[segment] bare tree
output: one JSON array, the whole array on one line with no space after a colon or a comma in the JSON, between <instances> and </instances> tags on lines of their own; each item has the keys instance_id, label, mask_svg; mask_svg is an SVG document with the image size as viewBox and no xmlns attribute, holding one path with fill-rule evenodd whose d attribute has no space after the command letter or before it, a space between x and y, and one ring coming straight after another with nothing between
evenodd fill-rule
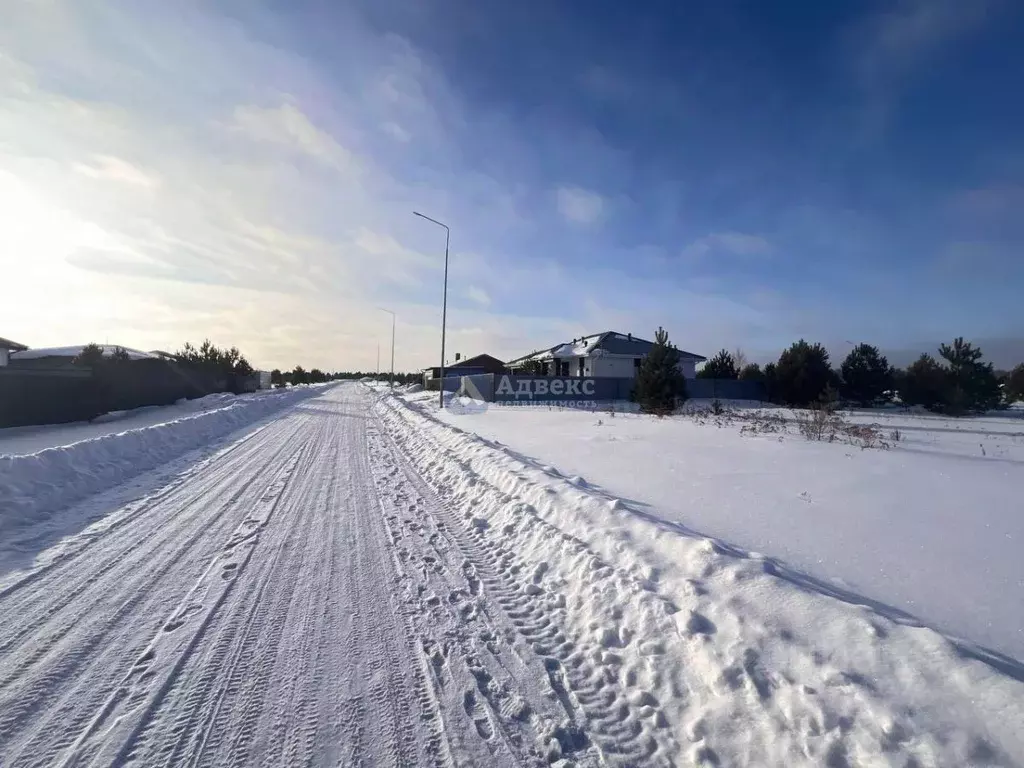
<instances>
[{"instance_id":1,"label":"bare tree","mask_svg":"<svg viewBox=\"0 0 1024 768\"><path fill-rule=\"evenodd\" d=\"M748 359L741 348L737 347L732 354L734 365L738 371L742 371L746 366L748 362Z\"/></svg>"}]
</instances>

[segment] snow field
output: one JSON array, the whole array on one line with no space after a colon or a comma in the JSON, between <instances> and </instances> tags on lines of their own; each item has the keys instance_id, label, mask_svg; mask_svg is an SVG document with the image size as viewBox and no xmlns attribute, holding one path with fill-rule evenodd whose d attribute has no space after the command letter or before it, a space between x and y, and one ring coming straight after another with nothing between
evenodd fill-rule
<instances>
[{"instance_id":1,"label":"snow field","mask_svg":"<svg viewBox=\"0 0 1024 768\"><path fill-rule=\"evenodd\" d=\"M630 414L537 408L489 408L486 412L460 415L452 408L439 413L433 401L421 406L437 418L508 446L529 462L556 466L567 475L586 477L607 493L636 501L635 508L663 528L706 535L721 543L765 554L816 581L815 587L864 602L872 601L892 615L907 614L939 630L1020 660L1024 662L1024 601L1019 598L1024 575L1019 543L1024 540L1024 516L1017 513L1019 489L1024 486L1024 436L1016 432L1024 424L1011 414L958 420L894 412L887 427L902 429L902 438L888 450L807 441L791 423L783 431L744 435L747 420L725 416L655 418ZM850 415L884 425L886 414L873 412Z\"/></svg>"},{"instance_id":2,"label":"snow field","mask_svg":"<svg viewBox=\"0 0 1024 768\"><path fill-rule=\"evenodd\" d=\"M322 390L303 388L272 393L252 398L236 398L226 406L161 423L109 434L24 455L0 455L0 536L8 536L16 529L43 521L48 514L92 494L115 486L141 473L253 423L314 394L319 394Z\"/></svg>"},{"instance_id":3,"label":"snow field","mask_svg":"<svg viewBox=\"0 0 1024 768\"><path fill-rule=\"evenodd\" d=\"M475 563L489 566L483 594L497 593L528 626L518 636L542 659L553 690L563 692L568 721L590 735L601 756L619 754L626 763L655 765L672 761L734 765L1016 765L1024 758L1024 685L933 631L823 594L812 585L780 576L775 561L649 521L637 505L591 488L585 481L528 460L502 446L437 421L425 411L387 397L377 405L394 440L460 525L461 535L481 552Z\"/></svg>"}]
</instances>

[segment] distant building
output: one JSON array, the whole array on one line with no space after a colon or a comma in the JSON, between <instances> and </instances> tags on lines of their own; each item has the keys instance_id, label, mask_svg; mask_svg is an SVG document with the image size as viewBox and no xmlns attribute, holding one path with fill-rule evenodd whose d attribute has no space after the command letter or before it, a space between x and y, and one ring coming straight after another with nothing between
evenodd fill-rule
<instances>
[{"instance_id":1,"label":"distant building","mask_svg":"<svg viewBox=\"0 0 1024 768\"><path fill-rule=\"evenodd\" d=\"M500 374L508 372L507 366L500 360L488 354L481 354L445 366L445 378L456 377L488 373ZM440 377L440 367L424 368L423 375L423 387L434 389L438 388L438 381Z\"/></svg>"},{"instance_id":2,"label":"distant building","mask_svg":"<svg viewBox=\"0 0 1024 768\"><path fill-rule=\"evenodd\" d=\"M20 344L16 342L0 337L0 367L7 366L9 362L10 355L13 353L22 352L29 349L26 345Z\"/></svg>"},{"instance_id":3,"label":"distant building","mask_svg":"<svg viewBox=\"0 0 1024 768\"><path fill-rule=\"evenodd\" d=\"M581 377L634 378L642 362L653 347L654 343L634 336L613 331L605 332L583 337L523 356L506 364L511 371L522 373L524 368L538 367L542 376ZM686 378L693 379L696 375L696 365L706 360L705 356L679 350L679 367Z\"/></svg>"},{"instance_id":4,"label":"distant building","mask_svg":"<svg viewBox=\"0 0 1024 768\"><path fill-rule=\"evenodd\" d=\"M9 360L10 366L29 367L59 367L70 366L74 359L89 345L74 345L65 347L29 348L11 354ZM135 360L154 358L152 354L134 349L112 345L99 345L105 355L112 355L119 349L124 350L130 359Z\"/></svg>"}]
</instances>

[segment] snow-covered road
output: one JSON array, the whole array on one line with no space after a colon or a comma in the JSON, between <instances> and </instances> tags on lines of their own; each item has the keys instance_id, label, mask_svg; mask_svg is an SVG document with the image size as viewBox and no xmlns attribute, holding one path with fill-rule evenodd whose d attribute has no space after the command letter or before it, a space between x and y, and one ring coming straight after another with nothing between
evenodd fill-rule
<instances>
[{"instance_id":1,"label":"snow-covered road","mask_svg":"<svg viewBox=\"0 0 1024 768\"><path fill-rule=\"evenodd\" d=\"M358 385L343 385L289 407L279 417L106 513L93 525L39 554L30 566L0 575L0 766L488 765L854 765L1018 765L1024 757L1018 725L1024 718L1022 683L951 646L943 637L792 586L755 562L721 551L709 542L668 536L554 471L542 470L387 398L380 400ZM69 520L91 519L79 509L68 509Z\"/></svg>"},{"instance_id":2,"label":"snow-covered road","mask_svg":"<svg viewBox=\"0 0 1024 768\"><path fill-rule=\"evenodd\" d=\"M343 387L296 407L270 425L105 521L102 535L79 536L52 563L0 580L0 765L346 765L519 764L574 751L585 762L597 762L598 746L572 724L558 697L543 694L538 681L561 678L557 663L508 651L507 636L552 637L527 601L497 580L487 553L467 532L451 533L449 516L395 454L371 420L368 395L357 387ZM595 727L610 749L637 756L652 754L656 743L643 729L598 704L607 721ZM486 582L496 591L486 607L475 600Z\"/></svg>"}]
</instances>

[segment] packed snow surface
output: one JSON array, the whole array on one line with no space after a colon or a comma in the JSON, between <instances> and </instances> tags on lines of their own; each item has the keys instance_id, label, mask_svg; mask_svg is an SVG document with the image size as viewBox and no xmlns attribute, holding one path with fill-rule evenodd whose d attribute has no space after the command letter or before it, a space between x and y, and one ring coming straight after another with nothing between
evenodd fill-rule
<instances>
[{"instance_id":1,"label":"packed snow surface","mask_svg":"<svg viewBox=\"0 0 1024 768\"><path fill-rule=\"evenodd\" d=\"M1024 661L1024 517L1020 494L1024 486L1024 421L1015 413L961 420L893 412L859 412L848 416L851 421L877 424L892 448L883 450L807 441L794 433L754 436L740 433L746 421L678 416L664 419L621 413L617 404L614 416L608 406L593 413L567 409L491 407L484 412L444 411L442 418L602 488L609 493L635 501L638 512L664 528L685 528L781 561L859 599L890 606L955 635Z\"/></svg>"},{"instance_id":2,"label":"packed snow surface","mask_svg":"<svg viewBox=\"0 0 1024 768\"><path fill-rule=\"evenodd\" d=\"M0 623L0 765L143 765L673 766L911 766L1020 765L1024 759L1024 686L1009 669L985 662L933 631L792 581L770 560L653 522L631 500L617 498L582 479L437 420L428 409L350 383L289 404L274 420L197 459L183 457L54 513L65 522L95 521L45 546L28 531L20 546L39 548L34 558L0 574L0 615L19 618Z\"/></svg>"}]
</instances>

